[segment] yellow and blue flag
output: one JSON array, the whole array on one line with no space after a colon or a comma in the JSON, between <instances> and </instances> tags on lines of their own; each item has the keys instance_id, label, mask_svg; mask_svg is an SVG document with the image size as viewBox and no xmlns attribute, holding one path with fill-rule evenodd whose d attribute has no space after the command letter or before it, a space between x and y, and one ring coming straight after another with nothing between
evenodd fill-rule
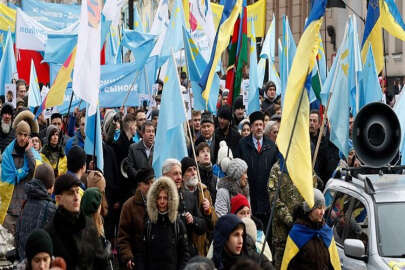
<instances>
[{"instance_id":1,"label":"yellow and blue flag","mask_svg":"<svg viewBox=\"0 0 405 270\"><path fill-rule=\"evenodd\" d=\"M11 201L14 189L14 186L20 183L20 181L27 177L29 173L29 164L28 158L24 154L24 160L23 165L20 169L16 169L13 158L12 154L16 141L15 139L7 146L2 154L1 172L0 187L0 224L3 224L5 217ZM40 155L35 149L31 148L32 153L35 160L35 167L42 163Z\"/></svg>"},{"instance_id":2,"label":"yellow and blue flag","mask_svg":"<svg viewBox=\"0 0 405 270\"><path fill-rule=\"evenodd\" d=\"M207 65L205 60L199 50L198 47L184 26L183 29L183 36L184 42L185 54L187 61L187 67L190 81L193 92L194 103L193 104L195 110L207 110L216 115L216 108L218 96L220 80L217 74L214 75L212 90L210 94L208 102L202 98L202 93L201 88L198 83L201 78L201 76Z\"/></svg>"},{"instance_id":3,"label":"yellow and blue flag","mask_svg":"<svg viewBox=\"0 0 405 270\"><path fill-rule=\"evenodd\" d=\"M212 88L215 72L221 56L223 52L226 48L229 43L229 38L233 31L235 23L241 11L242 5L242 0L226 0L223 11L216 35L213 46L210 59L206 68L203 74L199 83L200 86L203 91L202 94L203 98L208 102L210 96L210 92Z\"/></svg>"},{"instance_id":4,"label":"yellow and blue flag","mask_svg":"<svg viewBox=\"0 0 405 270\"><path fill-rule=\"evenodd\" d=\"M291 69L285 93L285 102L283 108L282 115L283 115L276 143L285 160L288 172L294 184L304 199L311 208L314 204L314 199L312 175L312 170L311 153L309 131L309 103L308 92L311 87L311 75L316 59L320 43L319 31L322 24L322 17L325 12L326 0L317 0L314 4L309 17L306 23L304 32L299 43Z\"/></svg>"},{"instance_id":5,"label":"yellow and blue flag","mask_svg":"<svg viewBox=\"0 0 405 270\"><path fill-rule=\"evenodd\" d=\"M330 258L331 264L334 270L341 269L338 252L336 246L333 236L333 231L326 223L322 228L318 230L312 229L303 225L299 224L295 224L290 231L288 236L281 266L281 270L287 270L289 264L293 258L297 255L300 250L307 242L316 237L320 237L320 238L328 249Z\"/></svg>"},{"instance_id":6,"label":"yellow and blue flag","mask_svg":"<svg viewBox=\"0 0 405 270\"><path fill-rule=\"evenodd\" d=\"M381 72L384 66L384 55L382 31L383 28L398 39L405 41L405 25L398 9L394 1L395 0L369 0L367 15L362 45L362 60L365 62L369 46L368 43L370 42L374 53L377 73Z\"/></svg>"}]
</instances>

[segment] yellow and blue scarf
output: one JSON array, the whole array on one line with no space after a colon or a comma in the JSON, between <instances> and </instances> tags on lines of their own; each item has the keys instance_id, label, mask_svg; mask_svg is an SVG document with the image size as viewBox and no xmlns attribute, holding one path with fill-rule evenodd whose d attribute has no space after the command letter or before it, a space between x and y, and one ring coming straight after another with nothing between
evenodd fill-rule
<instances>
[{"instance_id":1,"label":"yellow and blue scarf","mask_svg":"<svg viewBox=\"0 0 405 270\"><path fill-rule=\"evenodd\" d=\"M11 201L15 185L17 184L28 175L29 171L28 160L24 154L24 162L22 167L17 170L15 166L14 161L12 154L16 140L14 139L6 148L3 153L2 160L1 168L0 191L0 224L3 224L9 205ZM31 148L34 158L36 162L36 166L41 163L41 158L38 152L32 148Z\"/></svg>"},{"instance_id":2,"label":"yellow and blue scarf","mask_svg":"<svg viewBox=\"0 0 405 270\"><path fill-rule=\"evenodd\" d=\"M334 241L332 229L326 224L319 230L312 229L300 224L295 224L290 231L288 236L281 267L281 270L287 270L288 266L290 262L298 253L301 248L309 241L315 237L319 237L323 242L329 251L330 259L332 265L335 270L340 270L341 267L335 241Z\"/></svg>"}]
</instances>

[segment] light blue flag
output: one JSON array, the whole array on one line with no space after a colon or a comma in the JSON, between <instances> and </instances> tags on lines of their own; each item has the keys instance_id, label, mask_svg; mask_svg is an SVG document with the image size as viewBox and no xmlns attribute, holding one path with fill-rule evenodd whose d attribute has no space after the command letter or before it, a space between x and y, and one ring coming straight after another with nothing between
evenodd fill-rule
<instances>
[{"instance_id":1,"label":"light blue flag","mask_svg":"<svg viewBox=\"0 0 405 270\"><path fill-rule=\"evenodd\" d=\"M45 48L44 57L43 61L48 63L63 64L71 53L73 49L77 43L77 34L48 34Z\"/></svg>"},{"instance_id":2,"label":"light blue flag","mask_svg":"<svg viewBox=\"0 0 405 270\"><path fill-rule=\"evenodd\" d=\"M362 70L362 65L360 47L358 39L357 24L356 17L351 15L351 26L349 29L349 49L350 47L349 54L349 76L348 85L350 92L350 105L353 116L356 116L359 106L359 101L360 83L359 83Z\"/></svg>"},{"instance_id":3,"label":"light blue flag","mask_svg":"<svg viewBox=\"0 0 405 270\"><path fill-rule=\"evenodd\" d=\"M32 0L25 0L21 1L22 5L21 7L24 12L30 16L34 17L36 20L45 26L52 29L57 30L63 29L76 22L80 19L80 5L74 4L68 4L52 3L40 1Z\"/></svg>"},{"instance_id":4,"label":"light blue flag","mask_svg":"<svg viewBox=\"0 0 405 270\"><path fill-rule=\"evenodd\" d=\"M269 80L273 82L276 86L276 94L277 96L281 94L281 82L280 77L278 73L275 65L273 61L274 60L269 59L268 64Z\"/></svg>"},{"instance_id":5,"label":"light blue flag","mask_svg":"<svg viewBox=\"0 0 405 270\"><path fill-rule=\"evenodd\" d=\"M142 20L138 11L138 8L136 3L134 3L134 30L142 32L145 32L145 30L142 23Z\"/></svg>"},{"instance_id":6,"label":"light blue flag","mask_svg":"<svg viewBox=\"0 0 405 270\"><path fill-rule=\"evenodd\" d=\"M255 30L254 26L254 22L252 20L252 34L250 48L250 58L249 79L248 102L247 111L248 115L249 115L254 112L260 110L259 89L258 82L258 67L257 62L256 43Z\"/></svg>"},{"instance_id":7,"label":"light blue flag","mask_svg":"<svg viewBox=\"0 0 405 270\"><path fill-rule=\"evenodd\" d=\"M347 24L344 38L341 44L333 66L323 87L324 94L322 100L327 99L330 94L331 96L329 107L327 113L330 125L330 139L345 157L347 157L349 152L349 125L350 103L349 74L350 57L349 55L351 50L353 49L350 43L351 40L349 36L353 31L349 28L353 27L351 16Z\"/></svg>"},{"instance_id":8,"label":"light blue flag","mask_svg":"<svg viewBox=\"0 0 405 270\"><path fill-rule=\"evenodd\" d=\"M96 167L103 172L104 168L103 148L102 143L101 123L100 118L100 111L97 107L97 112L90 117L86 112L86 118L85 135L86 133L84 148L86 154L91 155L95 155L96 159ZM88 111L88 103L86 111Z\"/></svg>"},{"instance_id":9,"label":"light blue flag","mask_svg":"<svg viewBox=\"0 0 405 270\"><path fill-rule=\"evenodd\" d=\"M379 102L382 100L383 96L382 90L379 81L374 58L372 48L370 43L368 52L366 58L366 62L364 65L363 70L361 74L360 88L359 99L359 109L360 109L367 104L373 102Z\"/></svg>"},{"instance_id":10,"label":"light blue flag","mask_svg":"<svg viewBox=\"0 0 405 270\"><path fill-rule=\"evenodd\" d=\"M264 41L262 47L260 55L260 58L271 59L274 63L275 59L275 31L276 23L274 14L273 13L273 18L268 30Z\"/></svg>"},{"instance_id":11,"label":"light blue flag","mask_svg":"<svg viewBox=\"0 0 405 270\"><path fill-rule=\"evenodd\" d=\"M193 95L193 106L195 110L207 110L216 115L216 105L218 97L219 88L220 80L217 74L214 75L212 87L209 98L208 103L203 99L202 94L202 90L198 83L207 65L205 60L199 50L198 47L185 28L183 26L183 38L184 42L185 54L187 61L187 65L189 77L191 83Z\"/></svg>"},{"instance_id":12,"label":"light blue flag","mask_svg":"<svg viewBox=\"0 0 405 270\"><path fill-rule=\"evenodd\" d=\"M327 76L327 67L326 60L325 51L322 40L321 36L320 35L321 43L320 41L320 46L318 51L317 60L319 72L321 83L322 85L325 81Z\"/></svg>"},{"instance_id":13,"label":"light blue flag","mask_svg":"<svg viewBox=\"0 0 405 270\"><path fill-rule=\"evenodd\" d=\"M283 24L282 47L282 52L283 53L279 54L280 60L280 71L281 89L282 105L284 101L285 89L286 91L288 77L296 51L296 46L289 24L288 19L284 15L283 20Z\"/></svg>"},{"instance_id":14,"label":"light blue flag","mask_svg":"<svg viewBox=\"0 0 405 270\"><path fill-rule=\"evenodd\" d=\"M141 70L138 78L137 83L138 88L137 89L139 94L150 95L150 97L153 93L152 92L153 86L155 83L157 74L158 64L158 57L156 54L155 56L149 57L149 58L145 64L144 68Z\"/></svg>"},{"instance_id":15,"label":"light blue flag","mask_svg":"<svg viewBox=\"0 0 405 270\"><path fill-rule=\"evenodd\" d=\"M39 87L37 75L35 67L33 60L31 60L30 80L29 83L28 103L28 107L33 108L34 108L41 105L42 101Z\"/></svg>"},{"instance_id":16,"label":"light blue flag","mask_svg":"<svg viewBox=\"0 0 405 270\"><path fill-rule=\"evenodd\" d=\"M172 52L176 52L184 48L184 44L182 36L182 27L185 25L184 20L184 15L182 1L180 0L176 0L174 4L171 12L171 16L168 27L166 31L165 37L162 48L160 53L159 66L163 65L170 56L171 56Z\"/></svg>"},{"instance_id":17,"label":"light blue flag","mask_svg":"<svg viewBox=\"0 0 405 270\"><path fill-rule=\"evenodd\" d=\"M164 161L169 158L174 158L180 160L187 155L187 150L183 125L184 121L186 121L184 104L183 100L176 66L173 57L170 57L168 61L167 73L165 77L165 82L163 90L160 108L159 117L155 141L152 166L154 170L156 177L160 177L162 174L162 166Z\"/></svg>"},{"instance_id":18,"label":"light blue flag","mask_svg":"<svg viewBox=\"0 0 405 270\"><path fill-rule=\"evenodd\" d=\"M124 30L122 39L119 50L121 50L121 46L125 47L131 50L133 55L135 59L136 68L143 68L151 53L155 44L157 39L157 35L148 34L133 30Z\"/></svg>"},{"instance_id":19,"label":"light blue flag","mask_svg":"<svg viewBox=\"0 0 405 270\"><path fill-rule=\"evenodd\" d=\"M110 31L107 36L105 48L105 58L106 64L116 64L116 60L118 52L119 44L118 31L111 26Z\"/></svg>"},{"instance_id":20,"label":"light blue flag","mask_svg":"<svg viewBox=\"0 0 405 270\"><path fill-rule=\"evenodd\" d=\"M14 51L13 46L13 42L10 31L8 31L5 45L3 50L3 54L2 58L0 62L0 93L1 95L5 95L5 84L9 84L11 83L13 78L18 78L16 63Z\"/></svg>"}]
</instances>

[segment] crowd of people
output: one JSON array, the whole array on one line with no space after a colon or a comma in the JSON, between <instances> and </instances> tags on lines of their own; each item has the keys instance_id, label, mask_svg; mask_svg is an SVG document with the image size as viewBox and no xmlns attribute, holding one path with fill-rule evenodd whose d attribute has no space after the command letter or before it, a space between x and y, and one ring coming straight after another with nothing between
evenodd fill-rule
<instances>
[{"instance_id":1,"label":"crowd of people","mask_svg":"<svg viewBox=\"0 0 405 270\"><path fill-rule=\"evenodd\" d=\"M69 115L54 113L46 120L43 114L37 117L23 105L16 109L4 102L1 108L0 148L2 156L0 194L0 223L14 236L16 252L13 257L21 269L165 269L336 269L322 240L314 234L289 262L283 258L289 232L298 225L311 232L323 231L324 235L332 237L332 231L324 222L325 202L321 191L338 166L354 166L358 161L352 151L349 160L345 160L329 139L327 127L321 135L322 116L318 109L311 110L309 118L311 145L314 152L319 136L321 137L313 178L315 205L312 209L306 204L291 180L275 143L282 118L280 100L274 83L269 82L264 85L261 95L261 110L247 116L241 95L237 97L232 106L227 105L228 90L220 90L216 115L209 112L192 111L189 123L191 132L185 127L189 155L181 160L167 159L158 173L152 169L153 155L160 150L154 148L155 134L159 119L158 107L151 109L129 107L125 109L101 109L102 122L104 168L96 168L96 158L84 152L85 130L85 113L77 108ZM266 231L273 204L274 211L270 229ZM156 100L159 101L164 82L158 81L160 86Z\"/></svg>"}]
</instances>

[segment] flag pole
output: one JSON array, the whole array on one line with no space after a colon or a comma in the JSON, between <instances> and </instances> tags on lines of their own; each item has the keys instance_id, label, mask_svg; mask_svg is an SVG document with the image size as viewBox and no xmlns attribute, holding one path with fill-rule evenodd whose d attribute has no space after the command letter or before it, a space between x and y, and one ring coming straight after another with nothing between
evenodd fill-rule
<instances>
[{"instance_id":1,"label":"flag pole","mask_svg":"<svg viewBox=\"0 0 405 270\"><path fill-rule=\"evenodd\" d=\"M191 129L186 115L186 122L187 128L190 138L190 142L193 154L193 156L196 166L198 181L201 189L202 199L204 200L205 198L202 184L200 175L199 168L196 156L195 150L194 143L192 139ZM172 52L172 56L174 64L177 72L177 66L176 64L173 49ZM176 76L178 83L179 86L180 86L180 84L179 78L178 75ZM184 100L183 102L183 109L184 107ZM184 95L180 92L181 95L181 96ZM179 90L180 91L180 87ZM188 79L188 76L187 77ZM188 86L187 87L188 89Z\"/></svg>"},{"instance_id":2,"label":"flag pole","mask_svg":"<svg viewBox=\"0 0 405 270\"><path fill-rule=\"evenodd\" d=\"M304 91L306 91L305 87L305 83L304 85L301 92L300 98L293 125L286 153L283 164L280 165L282 165L279 172L278 179L277 187L275 197L272 202L272 206L269 218L267 224L266 228L265 237L260 254L263 255L269 232L272 221L274 216L276 201L278 200L281 187L281 175L284 170L286 166L286 163L288 158L293 136L295 131L297 121L299 113L302 103L304 95ZM263 256L260 256L260 263L261 261ZM307 73L308 75L310 71L308 67L308 71Z\"/></svg>"},{"instance_id":3,"label":"flag pole","mask_svg":"<svg viewBox=\"0 0 405 270\"><path fill-rule=\"evenodd\" d=\"M92 159L93 163L93 169L94 171L97 167L96 162L96 150L97 134L97 116L98 118L97 113L99 113L99 109L98 107L97 109L98 111L96 111L94 127L94 130L93 153ZM102 170L102 168L98 168L101 170ZM88 113L87 111L86 113Z\"/></svg>"}]
</instances>

